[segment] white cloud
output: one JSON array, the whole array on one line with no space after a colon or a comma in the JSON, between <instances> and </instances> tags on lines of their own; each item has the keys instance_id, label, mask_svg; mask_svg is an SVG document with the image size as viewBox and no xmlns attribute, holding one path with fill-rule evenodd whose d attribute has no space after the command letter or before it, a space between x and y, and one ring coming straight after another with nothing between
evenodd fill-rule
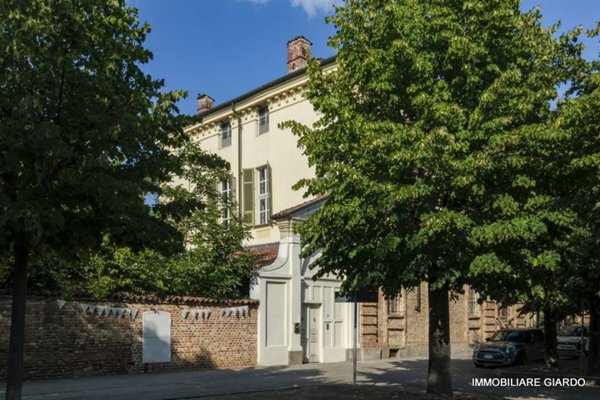
<instances>
[{"instance_id":1,"label":"white cloud","mask_svg":"<svg viewBox=\"0 0 600 400\"><path fill-rule=\"evenodd\" d=\"M244 1L259 5L263 5L268 3L270 1L268 0L237 0L240 1Z\"/></svg>"},{"instance_id":2,"label":"white cloud","mask_svg":"<svg viewBox=\"0 0 600 400\"><path fill-rule=\"evenodd\" d=\"M315 16L317 12L321 11L326 12L330 12L334 4L340 3L340 0L291 0L292 6L302 6L302 7L308 15L310 17Z\"/></svg>"},{"instance_id":3,"label":"white cloud","mask_svg":"<svg viewBox=\"0 0 600 400\"><path fill-rule=\"evenodd\" d=\"M295 7L300 6L302 7L309 17L313 17L319 12L328 12L332 11L333 5L341 3L341 0L290 0L291 5ZM242 1L247 2L258 5L263 5L267 4L271 0L238 0L238 2Z\"/></svg>"}]
</instances>

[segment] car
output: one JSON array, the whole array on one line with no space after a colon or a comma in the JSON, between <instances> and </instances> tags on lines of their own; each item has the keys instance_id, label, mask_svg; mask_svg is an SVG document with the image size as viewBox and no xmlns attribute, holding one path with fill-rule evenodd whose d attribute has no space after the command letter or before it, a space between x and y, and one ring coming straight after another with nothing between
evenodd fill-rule
<instances>
[{"instance_id":1,"label":"car","mask_svg":"<svg viewBox=\"0 0 600 400\"><path fill-rule=\"evenodd\" d=\"M583 347L583 353L587 356L589 350L588 329L587 327L579 325L571 325L560 330L557 337L557 350L559 357L580 357L581 350Z\"/></svg>"},{"instance_id":2,"label":"car","mask_svg":"<svg viewBox=\"0 0 600 400\"><path fill-rule=\"evenodd\" d=\"M524 365L528 362L545 358L544 335L541 329L501 329L496 332L483 343L477 345L474 350L473 355L473 362L476 367L497 366Z\"/></svg>"}]
</instances>

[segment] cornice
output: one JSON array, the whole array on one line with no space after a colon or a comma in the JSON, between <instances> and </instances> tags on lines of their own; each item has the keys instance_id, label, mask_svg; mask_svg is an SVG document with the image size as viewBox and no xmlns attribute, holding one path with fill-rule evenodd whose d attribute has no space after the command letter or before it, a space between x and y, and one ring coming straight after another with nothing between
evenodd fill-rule
<instances>
[{"instance_id":1,"label":"cornice","mask_svg":"<svg viewBox=\"0 0 600 400\"><path fill-rule=\"evenodd\" d=\"M308 78L305 73L294 78L276 85L267 88L235 104L235 108L241 119L243 124L257 120L257 109L266 104L270 113L280 110L306 100L304 94L307 89ZM207 115L202 122L184 129L185 133L193 137L196 142L206 138L220 133L220 125L227 120L231 123L232 129L237 127L237 118L231 106L220 109L214 113ZM323 72L327 75L337 69L337 63L323 67Z\"/></svg>"}]
</instances>

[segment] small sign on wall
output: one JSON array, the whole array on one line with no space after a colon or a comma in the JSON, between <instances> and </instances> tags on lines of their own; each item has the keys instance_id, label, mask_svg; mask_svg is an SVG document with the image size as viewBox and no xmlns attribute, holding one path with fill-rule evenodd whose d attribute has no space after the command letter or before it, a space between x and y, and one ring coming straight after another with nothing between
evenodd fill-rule
<instances>
[{"instance_id":1,"label":"small sign on wall","mask_svg":"<svg viewBox=\"0 0 600 400\"><path fill-rule=\"evenodd\" d=\"M143 312L143 335L142 358L142 363L160 363L171 362L171 316L170 312L156 311Z\"/></svg>"}]
</instances>

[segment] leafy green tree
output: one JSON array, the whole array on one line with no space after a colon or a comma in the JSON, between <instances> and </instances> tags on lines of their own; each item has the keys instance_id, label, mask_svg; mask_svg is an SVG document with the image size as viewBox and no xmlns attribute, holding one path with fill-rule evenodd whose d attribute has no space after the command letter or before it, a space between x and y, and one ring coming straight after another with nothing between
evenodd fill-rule
<instances>
[{"instance_id":1,"label":"leafy green tree","mask_svg":"<svg viewBox=\"0 0 600 400\"><path fill-rule=\"evenodd\" d=\"M194 144L188 144L179 154L185 166L176 181L164 189L164 198L179 199L180 203L195 203L204 199L206 204L178 221L169 221L184 236L185 250L165 257L151 248L137 253L126 247L116 247L108 243L84 266L85 291L97 297L104 297L110 293L121 292L190 295L223 298L239 297L245 294L251 277L255 270L255 261L250 252L243 248L242 243L249 233L237 215L233 197L223 197L216 183L230 178L228 174L228 166L223 160L199 150ZM224 209L228 209L231 220L226 225L220 221ZM155 207L160 210L171 205L161 202Z\"/></svg>"},{"instance_id":2,"label":"leafy green tree","mask_svg":"<svg viewBox=\"0 0 600 400\"><path fill-rule=\"evenodd\" d=\"M588 374L593 375L600 373L600 206L600 113L600 61L594 60L589 65L587 73L573 80L571 89L579 95L560 105L560 117L558 122L570 135L571 141L570 152L572 156L569 173L564 176L569 185L570 193L569 199L572 203L572 207L578 214L583 231L578 240L571 242L574 250L573 262L576 266L576 272L567 283L575 304L583 303L590 316L590 348L588 362ZM589 32L590 37L597 37L600 32L600 23L597 28Z\"/></svg>"},{"instance_id":3,"label":"leafy green tree","mask_svg":"<svg viewBox=\"0 0 600 400\"><path fill-rule=\"evenodd\" d=\"M183 237L184 245L182 251L165 255L151 248L135 248L118 245L106 235L100 248L73 263L54 257L47 258L33 267L29 277L29 289L35 293L59 293L64 297L89 296L99 299L105 298L111 294L122 292L141 294L205 296L215 298L231 298L246 295L250 280L255 271L255 259L242 245L249 232L237 215L233 196L223 196L215 183L230 178L226 162L197 148L194 144L189 143L177 153L184 165L180 175L164 189L164 199L155 205L153 213L160 210L161 215L174 204L203 204L186 215L181 214L178 219L168 218L166 222L174 227ZM224 210L228 210L228 215L232 217L226 225L221 220ZM9 286L7 277L0 276L0 288ZM178 200L165 202L169 198Z\"/></svg>"},{"instance_id":4,"label":"leafy green tree","mask_svg":"<svg viewBox=\"0 0 600 400\"><path fill-rule=\"evenodd\" d=\"M322 208L300 228L308 254L321 249L321 255L315 262L321 273L334 272L346 278L346 288L381 286L388 295L394 295L402 287L412 287L424 280L428 282L429 316L429 358L428 393L452 393L450 370L449 293L461 291L466 283L482 290L487 288L480 281L484 272L505 266L501 261L508 246L532 240L527 220L515 220L506 226L500 224L512 208L518 208L535 194L528 190L528 176L503 158L502 145L526 131L544 129L552 114L550 101L557 99L557 86L569 78L569 58L578 56L568 39L555 39L553 29L543 29L538 11L521 13L518 1L432 0L347 0L329 20L337 29L329 44L338 51L338 70L325 76L315 61L310 64L308 98L323 116L312 128L288 121L316 172L316 178L300 181L309 194L330 193ZM523 188L522 198L514 199L513 188ZM506 246L489 246L507 235ZM533 201L535 211L544 208Z\"/></svg>"},{"instance_id":5,"label":"leafy green tree","mask_svg":"<svg viewBox=\"0 0 600 400\"><path fill-rule=\"evenodd\" d=\"M475 260L471 268L472 279L480 279L486 293L503 302L523 301L525 311L543 310L548 366L557 366L556 323L565 316L581 312L583 303L592 315L598 304L597 290L599 273L597 248L598 228L597 206L598 196L598 118L594 110L598 103L598 61L589 63L581 58L582 44L577 44L578 30L560 38L569 55L563 58L563 69L569 77L569 88L545 125L528 126L516 135L507 135L486 150L494 164L500 166L490 178L505 187L505 198L497 215L495 224L480 228L474 237L477 243L494 251ZM589 369L594 370L593 365L597 353L592 352ZM600 335L592 335L592 342Z\"/></svg>"},{"instance_id":6,"label":"leafy green tree","mask_svg":"<svg viewBox=\"0 0 600 400\"><path fill-rule=\"evenodd\" d=\"M142 46L150 27L139 23L136 9L125 6L125 0L4 0L0 6L0 253L8 262L13 296L6 399L21 399L26 290L29 266L40 265L41 260L54 256L59 260L76 258L91 249L99 247L107 234L115 243L135 248L152 246L163 251L175 251L181 248L181 234L148 208L143 199L147 193L162 193L164 183L181 172L180 160L172 150L179 148L183 139L182 118L178 117L175 103L183 93L177 92L161 93L163 83L142 72L140 66L150 60L152 54ZM163 208L173 215L190 208L191 203Z\"/></svg>"}]
</instances>

